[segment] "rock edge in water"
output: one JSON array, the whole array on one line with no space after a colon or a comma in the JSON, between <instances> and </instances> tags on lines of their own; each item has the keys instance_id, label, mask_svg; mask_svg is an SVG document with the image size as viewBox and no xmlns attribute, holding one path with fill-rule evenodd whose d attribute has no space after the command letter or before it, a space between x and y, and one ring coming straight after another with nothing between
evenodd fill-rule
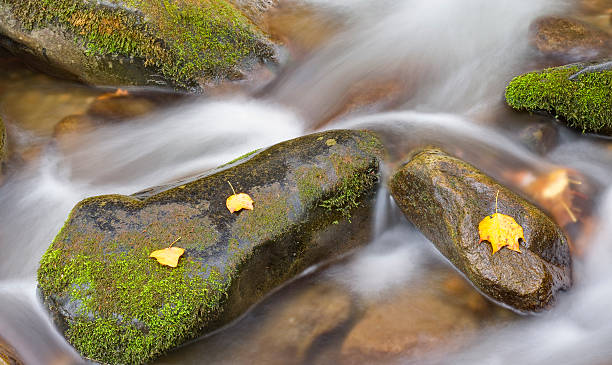
<instances>
[{"instance_id":1,"label":"rock edge in water","mask_svg":"<svg viewBox=\"0 0 612 365\"><path fill-rule=\"evenodd\" d=\"M568 289L571 285L571 258L567 241L560 229L549 217L531 204L482 173L472 166L437 149L427 149L417 154L393 176L390 182L390 189L395 200L404 214L434 245L437 249L481 291L494 300L521 312L536 312L551 307L559 291ZM525 241L521 245L521 254L504 248L492 255L491 245L485 242L479 243L478 223L485 217L495 212L495 198L499 190L498 212L511 216L524 228Z\"/></svg>"},{"instance_id":2,"label":"rock edge in water","mask_svg":"<svg viewBox=\"0 0 612 365\"><path fill-rule=\"evenodd\" d=\"M140 363L149 361L189 340L218 328L235 319L272 289L311 265L367 242L372 201L378 185L383 149L378 139L368 132L335 130L302 137L272 146L189 182L132 196L110 195L85 199L76 205L64 226L42 258L38 274L39 290L55 321L70 343L85 357L107 363ZM166 247L178 237L182 237L175 245L186 250L176 269L162 266L148 256L151 251ZM230 214L225 205L225 199L232 194L228 181L240 192L248 193L255 201L255 210Z\"/></svg>"},{"instance_id":3,"label":"rock edge in water","mask_svg":"<svg viewBox=\"0 0 612 365\"><path fill-rule=\"evenodd\" d=\"M589 63L579 63L532 72L514 78L509 84L506 89L505 95L507 103L514 109L535 112L542 111L562 120L569 126L585 132L589 132L612 136L612 61L602 61Z\"/></svg>"}]
</instances>

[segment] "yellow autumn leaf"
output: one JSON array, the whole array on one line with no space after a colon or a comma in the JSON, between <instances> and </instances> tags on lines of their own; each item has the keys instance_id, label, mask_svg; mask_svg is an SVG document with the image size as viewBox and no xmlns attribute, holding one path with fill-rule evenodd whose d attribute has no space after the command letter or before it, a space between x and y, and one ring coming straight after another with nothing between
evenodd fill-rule
<instances>
[{"instance_id":1,"label":"yellow autumn leaf","mask_svg":"<svg viewBox=\"0 0 612 365\"><path fill-rule=\"evenodd\" d=\"M241 193L237 194L234 189L229 180L228 183L232 189L234 194L228 197L226 201L226 206L231 213L238 211L242 209L253 210L253 205L254 201L252 199L249 195L245 193Z\"/></svg>"},{"instance_id":2,"label":"yellow autumn leaf","mask_svg":"<svg viewBox=\"0 0 612 365\"><path fill-rule=\"evenodd\" d=\"M158 250L152 252L149 257L154 258L162 265L173 267L177 267L179 259L183 254L185 250L182 248L176 247L172 247L174 243L175 243L181 238L179 237L166 248Z\"/></svg>"},{"instance_id":3,"label":"yellow autumn leaf","mask_svg":"<svg viewBox=\"0 0 612 365\"><path fill-rule=\"evenodd\" d=\"M496 198L496 212L493 214L482 219L479 224L478 228L480 237L479 243L486 241L490 243L492 247L492 253L494 254L503 247L508 247L509 249L520 253L519 242L520 239L525 240L523 229L513 218L505 214L497 213L497 195Z\"/></svg>"},{"instance_id":4,"label":"yellow autumn leaf","mask_svg":"<svg viewBox=\"0 0 612 365\"><path fill-rule=\"evenodd\" d=\"M231 213L238 211L242 209L253 210L253 204L254 202L248 194L244 193L240 193L238 194L234 194L227 198L226 203L227 207Z\"/></svg>"}]
</instances>

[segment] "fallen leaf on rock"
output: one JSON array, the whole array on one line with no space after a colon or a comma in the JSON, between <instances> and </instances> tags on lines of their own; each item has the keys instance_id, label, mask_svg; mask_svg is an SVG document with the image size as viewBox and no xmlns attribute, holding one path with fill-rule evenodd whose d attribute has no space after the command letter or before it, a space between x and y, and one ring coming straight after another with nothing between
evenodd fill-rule
<instances>
[{"instance_id":1,"label":"fallen leaf on rock","mask_svg":"<svg viewBox=\"0 0 612 365\"><path fill-rule=\"evenodd\" d=\"M176 243L182 237L179 237L166 248L158 250L152 252L149 257L154 258L162 265L173 267L177 267L179 259L183 254L185 250L182 248L176 247L172 247L174 243Z\"/></svg>"},{"instance_id":2,"label":"fallen leaf on rock","mask_svg":"<svg viewBox=\"0 0 612 365\"><path fill-rule=\"evenodd\" d=\"M480 221L478 229L479 231L480 239L479 243L486 241L490 243L494 254L503 247L507 246L511 250L518 252L521 252L519 246L519 241L520 239L524 240L523 228L511 217L497 212L497 195L496 198L496 212L493 214L484 218ZM499 190L497 194L499 196Z\"/></svg>"},{"instance_id":3,"label":"fallen leaf on rock","mask_svg":"<svg viewBox=\"0 0 612 365\"><path fill-rule=\"evenodd\" d=\"M249 195L245 193L241 193L237 194L236 193L232 185L228 182L234 193L234 194L227 198L226 202L226 206L231 213L238 211L242 209L253 210L253 205L254 201L252 199Z\"/></svg>"}]
</instances>

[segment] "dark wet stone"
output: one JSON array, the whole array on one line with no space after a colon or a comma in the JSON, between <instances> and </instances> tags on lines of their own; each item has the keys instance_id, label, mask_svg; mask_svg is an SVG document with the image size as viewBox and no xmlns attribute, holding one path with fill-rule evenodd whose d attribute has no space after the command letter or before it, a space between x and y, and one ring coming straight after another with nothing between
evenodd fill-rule
<instances>
[{"instance_id":1,"label":"dark wet stone","mask_svg":"<svg viewBox=\"0 0 612 365\"><path fill-rule=\"evenodd\" d=\"M607 33L575 19L550 16L537 19L531 26L530 31L530 42L539 51L548 56L554 56L563 58L567 62L571 62L582 61L612 54L612 37Z\"/></svg>"},{"instance_id":2,"label":"dark wet stone","mask_svg":"<svg viewBox=\"0 0 612 365\"><path fill-rule=\"evenodd\" d=\"M419 153L393 176L390 186L393 197L405 215L435 246L440 252L480 290L494 300L522 312L536 312L551 307L560 291L571 287L571 259L567 240L557 225L541 211L520 197L496 182L469 164L435 149L429 149ZM495 212L495 197L499 190L498 212L512 217L523 227L525 240L520 247L521 253L504 248L492 255L491 245L485 242L479 243L478 223L485 217Z\"/></svg>"},{"instance_id":3,"label":"dark wet stone","mask_svg":"<svg viewBox=\"0 0 612 365\"><path fill-rule=\"evenodd\" d=\"M89 198L77 204L65 225L41 260L38 276L40 291L58 326L72 345L86 357L109 363L140 363L150 360L188 340L216 329L238 317L273 288L293 277L310 265L344 252L368 241L371 204L379 179L382 148L377 138L367 132L337 130L307 136L284 142L240 159L197 178L161 188L153 188L133 196L111 195ZM187 250L176 268L163 267L148 256L152 251L166 247L179 237L176 245ZM254 210L230 214L224 200L233 193L228 182L239 192L248 193L255 202Z\"/></svg>"}]
</instances>

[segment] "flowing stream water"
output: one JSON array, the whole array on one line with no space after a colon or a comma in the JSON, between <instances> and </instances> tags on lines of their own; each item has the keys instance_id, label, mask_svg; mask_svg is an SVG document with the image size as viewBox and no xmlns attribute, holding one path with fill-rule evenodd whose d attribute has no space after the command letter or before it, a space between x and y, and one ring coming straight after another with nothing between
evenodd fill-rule
<instances>
[{"instance_id":1,"label":"flowing stream water","mask_svg":"<svg viewBox=\"0 0 612 365\"><path fill-rule=\"evenodd\" d=\"M367 128L380 133L389 152L388 173L412 148L434 144L463 158L518 191L523 188L516 172L533 176L561 167L572 168L594 187L589 225L581 225L571 237L588 241L582 254L574 259L575 287L562 296L555 308L539 316L520 316L490 303L468 285L414 228L404 219L384 187L378 192L371 244L340 259L309 268L300 277L275 291L232 325L177 350L158 360L158 364L244 363L289 364L363 363L612 364L612 233L609 217L612 213L612 142L551 125L559 142L546 153L535 153L520 140L520 132L540 117L514 113L503 107L504 87L513 76L549 64L537 56L527 43L528 26L539 16L551 14L576 14L576 2L556 0L431 0L379 1L309 0L306 5L315 8L320 19L339 22L337 32L299 59L291 60L275 81L255 92L186 101L157 109L156 113L126 122L99 126L61 144L53 143L52 124L62 119L54 116L78 112L79 106L104 91L55 80L12 66L5 68L13 76L0 79L0 111L4 114L14 148L28 157L0 185L0 337L14 348L26 364L67 364L84 362L58 333L36 295L36 272L39 260L75 204L85 197L109 193L129 194L213 168L247 152L320 129ZM392 98L360 109L340 108L352 103L351 94L380 85ZM320 320L338 325L311 329L319 335L314 339L301 335L291 337L292 328L303 328L315 312ZM28 106L30 90L35 89L54 105ZM438 341L447 331L463 338L459 341ZM403 339L389 341L380 339L395 334Z\"/></svg>"}]
</instances>

